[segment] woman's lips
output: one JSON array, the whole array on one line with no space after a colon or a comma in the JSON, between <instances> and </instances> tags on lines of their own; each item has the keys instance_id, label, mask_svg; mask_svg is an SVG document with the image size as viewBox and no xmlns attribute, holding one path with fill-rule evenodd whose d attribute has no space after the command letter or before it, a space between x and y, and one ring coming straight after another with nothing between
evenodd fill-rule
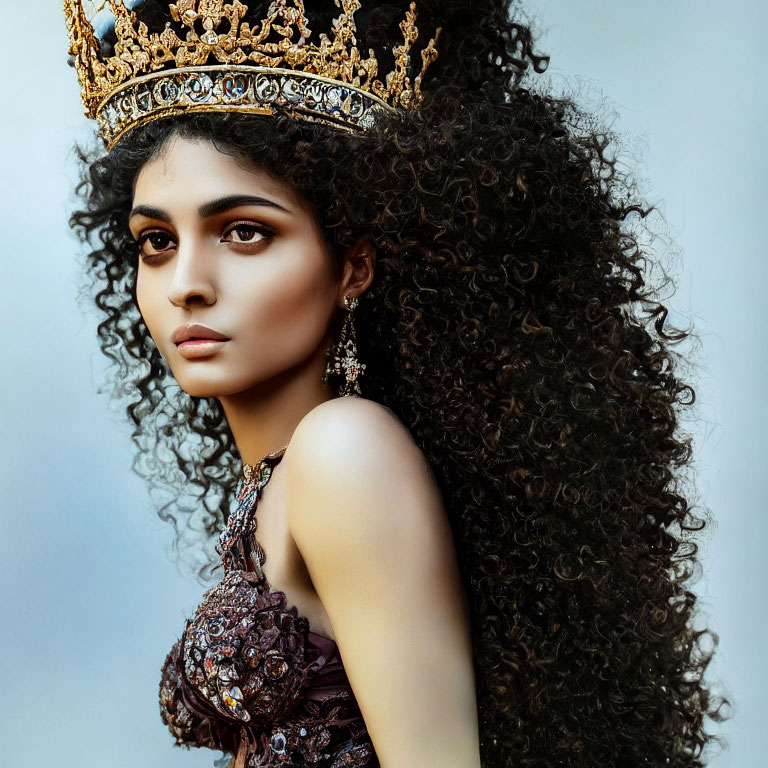
<instances>
[{"instance_id":1,"label":"woman's lips","mask_svg":"<svg viewBox=\"0 0 768 768\"><path fill-rule=\"evenodd\" d=\"M177 327L171 335L171 341L178 345L184 342L199 340L206 340L225 341L230 340L225 335L219 332L200 324L189 324Z\"/></svg>"},{"instance_id":2,"label":"woman's lips","mask_svg":"<svg viewBox=\"0 0 768 768\"><path fill-rule=\"evenodd\" d=\"M177 344L177 348L182 356L186 359L196 359L209 357L217 353L227 342L227 340L205 339L192 339Z\"/></svg>"}]
</instances>

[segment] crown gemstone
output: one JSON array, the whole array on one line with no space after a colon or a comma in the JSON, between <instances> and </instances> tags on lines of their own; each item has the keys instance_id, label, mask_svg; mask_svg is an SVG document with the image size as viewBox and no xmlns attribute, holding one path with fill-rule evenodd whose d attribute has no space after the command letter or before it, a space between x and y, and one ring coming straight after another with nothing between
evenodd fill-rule
<instances>
[{"instance_id":1,"label":"crown gemstone","mask_svg":"<svg viewBox=\"0 0 768 768\"><path fill-rule=\"evenodd\" d=\"M290 102L298 102L302 97L302 88L300 83L293 79L286 79L282 86L282 92L285 98Z\"/></svg>"},{"instance_id":2,"label":"crown gemstone","mask_svg":"<svg viewBox=\"0 0 768 768\"><path fill-rule=\"evenodd\" d=\"M349 115L354 118L358 118L364 113L364 105L362 96L355 92L350 92L346 106L346 110Z\"/></svg>"},{"instance_id":3,"label":"crown gemstone","mask_svg":"<svg viewBox=\"0 0 768 768\"><path fill-rule=\"evenodd\" d=\"M117 112L113 103L111 101L104 110L102 114L106 125L111 125L115 123L117 116Z\"/></svg>"},{"instance_id":4,"label":"crown gemstone","mask_svg":"<svg viewBox=\"0 0 768 768\"><path fill-rule=\"evenodd\" d=\"M154 87L154 96L161 105L167 106L177 102L179 95L179 88L172 78L168 78L159 81Z\"/></svg>"},{"instance_id":5,"label":"crown gemstone","mask_svg":"<svg viewBox=\"0 0 768 768\"><path fill-rule=\"evenodd\" d=\"M219 38L217 34L211 30L207 30L201 37L201 41L207 45L212 47L216 46L219 42Z\"/></svg>"},{"instance_id":6,"label":"crown gemstone","mask_svg":"<svg viewBox=\"0 0 768 768\"><path fill-rule=\"evenodd\" d=\"M133 94L130 91L123 94L119 97L117 104L118 118L122 120L131 118L135 110L135 106Z\"/></svg>"},{"instance_id":7,"label":"crown gemstone","mask_svg":"<svg viewBox=\"0 0 768 768\"><path fill-rule=\"evenodd\" d=\"M225 100L230 103L241 101L247 93L248 89L248 78L243 75L226 75L222 81L222 90Z\"/></svg>"},{"instance_id":8,"label":"crown gemstone","mask_svg":"<svg viewBox=\"0 0 768 768\"><path fill-rule=\"evenodd\" d=\"M316 82L309 80L305 80L303 84L304 98L306 103L310 106L314 106L323 102L324 92L322 85Z\"/></svg>"},{"instance_id":9,"label":"crown gemstone","mask_svg":"<svg viewBox=\"0 0 768 768\"><path fill-rule=\"evenodd\" d=\"M256 79L255 86L255 92L258 99L263 102L270 103L276 100L279 93L279 85L272 79L265 75L261 75Z\"/></svg>"},{"instance_id":10,"label":"crown gemstone","mask_svg":"<svg viewBox=\"0 0 768 768\"><path fill-rule=\"evenodd\" d=\"M206 74L200 73L191 75L185 80L185 91L189 99L196 104L208 102L213 94L213 80Z\"/></svg>"},{"instance_id":11,"label":"crown gemstone","mask_svg":"<svg viewBox=\"0 0 768 768\"><path fill-rule=\"evenodd\" d=\"M145 89L143 90L138 90L136 94L136 103L140 112L145 113L150 112L153 107L153 102L151 92L150 90Z\"/></svg>"},{"instance_id":12,"label":"crown gemstone","mask_svg":"<svg viewBox=\"0 0 768 768\"><path fill-rule=\"evenodd\" d=\"M331 112L338 111L342 104L345 92L340 88L336 86L332 86L327 89L325 96L325 103L327 110Z\"/></svg>"}]
</instances>

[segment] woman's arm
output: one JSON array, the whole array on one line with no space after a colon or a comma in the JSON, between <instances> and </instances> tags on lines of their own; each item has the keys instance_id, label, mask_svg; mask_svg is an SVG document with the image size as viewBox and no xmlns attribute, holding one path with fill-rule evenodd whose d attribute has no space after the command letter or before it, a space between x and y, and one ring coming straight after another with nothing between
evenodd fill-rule
<instances>
[{"instance_id":1,"label":"woman's arm","mask_svg":"<svg viewBox=\"0 0 768 768\"><path fill-rule=\"evenodd\" d=\"M440 493L417 446L404 426L385 407L361 398L341 398L316 407L296 428L286 455L288 525L307 566L314 585L331 622L343 661L382 768L480 768L478 729L470 631L452 537Z\"/></svg>"}]
</instances>

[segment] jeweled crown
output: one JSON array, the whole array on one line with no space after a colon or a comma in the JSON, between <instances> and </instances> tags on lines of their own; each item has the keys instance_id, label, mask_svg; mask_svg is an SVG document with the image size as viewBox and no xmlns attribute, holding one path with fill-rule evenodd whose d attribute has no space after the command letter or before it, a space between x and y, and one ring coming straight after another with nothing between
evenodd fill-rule
<instances>
[{"instance_id":1,"label":"jeweled crown","mask_svg":"<svg viewBox=\"0 0 768 768\"><path fill-rule=\"evenodd\" d=\"M371 49L366 57L357 49L355 14L361 7L360 0L334 0L340 12L328 34L320 33L317 44L308 42L312 35L302 0L274 0L258 29L243 21L249 8L238 0L180 0L169 4L170 18L163 30L151 31L122 0L64 0L70 43L87 117L97 118L101 135L110 150L128 130L149 121L190 111L220 111L271 114L283 110L298 118L328 124L347 130L361 130L374 123L377 111L416 108L423 97L420 84L425 71L436 58L440 28L421 52L421 71L412 81L409 75L412 48L419 35L416 25L416 4L412 1L400 26L404 42L393 47L394 69L380 80L378 62ZM96 12L107 10L114 16L114 55L106 58L92 22Z\"/></svg>"}]
</instances>

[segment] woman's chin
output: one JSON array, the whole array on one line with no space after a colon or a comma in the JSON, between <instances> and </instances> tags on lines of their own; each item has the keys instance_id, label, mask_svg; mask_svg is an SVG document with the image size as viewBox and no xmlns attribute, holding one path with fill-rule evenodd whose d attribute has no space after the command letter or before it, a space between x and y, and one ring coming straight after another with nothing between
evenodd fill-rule
<instances>
[{"instance_id":1,"label":"woman's chin","mask_svg":"<svg viewBox=\"0 0 768 768\"><path fill-rule=\"evenodd\" d=\"M188 396L199 398L220 398L233 397L248 392L254 392L262 385L268 386L263 379L249 380L220 378L200 376L196 377L186 375L175 378L180 387Z\"/></svg>"},{"instance_id":2,"label":"woman's chin","mask_svg":"<svg viewBox=\"0 0 768 768\"><path fill-rule=\"evenodd\" d=\"M176 378L181 389L189 396L199 398L219 398L234 394L239 391L238 386L219 381L201 380L193 380L189 377Z\"/></svg>"}]
</instances>

